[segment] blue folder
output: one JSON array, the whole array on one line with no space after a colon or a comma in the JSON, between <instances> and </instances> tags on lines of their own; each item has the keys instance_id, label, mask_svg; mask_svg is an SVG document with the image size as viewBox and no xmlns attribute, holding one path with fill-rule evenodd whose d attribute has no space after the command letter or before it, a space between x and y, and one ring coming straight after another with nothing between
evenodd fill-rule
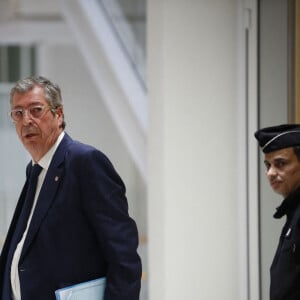
<instances>
[{"instance_id":1,"label":"blue folder","mask_svg":"<svg viewBox=\"0 0 300 300\"><path fill-rule=\"evenodd\" d=\"M107 278L104 277L100 278L85 282L66 287L59 289L55 291L55 295L57 300L103 300L104 298L104 292L106 283L106 279Z\"/></svg>"}]
</instances>

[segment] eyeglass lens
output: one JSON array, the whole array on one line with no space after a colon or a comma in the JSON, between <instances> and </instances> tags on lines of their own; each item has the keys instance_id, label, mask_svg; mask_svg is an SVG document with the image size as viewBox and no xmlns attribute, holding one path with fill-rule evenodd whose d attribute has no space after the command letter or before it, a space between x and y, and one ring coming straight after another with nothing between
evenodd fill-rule
<instances>
[{"instance_id":1,"label":"eyeglass lens","mask_svg":"<svg viewBox=\"0 0 300 300\"><path fill-rule=\"evenodd\" d=\"M11 117L14 121L18 121L22 119L25 115L25 112L27 112L28 116L35 118L40 118L43 114L46 108L48 108L49 107L42 106L38 105L40 106L32 106L26 109L25 108L15 109L11 111Z\"/></svg>"}]
</instances>

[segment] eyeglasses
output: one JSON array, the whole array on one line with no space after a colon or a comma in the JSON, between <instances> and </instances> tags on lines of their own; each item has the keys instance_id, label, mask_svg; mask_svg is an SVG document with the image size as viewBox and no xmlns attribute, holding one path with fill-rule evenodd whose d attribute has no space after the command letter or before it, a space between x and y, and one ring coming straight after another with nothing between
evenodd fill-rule
<instances>
[{"instance_id":1,"label":"eyeglasses","mask_svg":"<svg viewBox=\"0 0 300 300\"><path fill-rule=\"evenodd\" d=\"M24 118L26 112L27 114L27 116L30 117L37 119L41 118L48 110L50 110L54 112L55 110L48 106L38 105L32 105L34 106L30 106L27 108L17 108L10 111L9 114L13 121L14 122L16 123L20 121Z\"/></svg>"}]
</instances>

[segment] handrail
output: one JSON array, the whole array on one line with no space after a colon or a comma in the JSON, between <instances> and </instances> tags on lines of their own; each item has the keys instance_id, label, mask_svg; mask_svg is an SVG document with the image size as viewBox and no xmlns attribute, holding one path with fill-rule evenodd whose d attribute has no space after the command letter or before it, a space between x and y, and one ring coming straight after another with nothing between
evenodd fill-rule
<instances>
[{"instance_id":1,"label":"handrail","mask_svg":"<svg viewBox=\"0 0 300 300\"><path fill-rule=\"evenodd\" d=\"M141 83L146 91L146 80L145 45L139 44L135 36L132 28L130 22L126 18L125 14L117 0L98 0L107 18L113 29L116 36L119 41L121 46L128 57L132 65L133 70L135 71L138 79Z\"/></svg>"}]
</instances>

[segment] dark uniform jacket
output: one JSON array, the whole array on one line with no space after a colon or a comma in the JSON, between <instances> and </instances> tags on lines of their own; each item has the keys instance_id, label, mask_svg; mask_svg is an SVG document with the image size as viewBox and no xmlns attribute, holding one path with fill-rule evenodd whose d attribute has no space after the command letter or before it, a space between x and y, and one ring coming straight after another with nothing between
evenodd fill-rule
<instances>
[{"instance_id":1,"label":"dark uniform jacket","mask_svg":"<svg viewBox=\"0 0 300 300\"><path fill-rule=\"evenodd\" d=\"M124 184L110 162L103 153L89 146L74 141L66 134L61 142L54 155L45 178L24 244L19 263L19 271L22 300L55 300L54 290L104 276L107 280L104 300L139 300L141 272L141 262L137 252L138 236L135 222L129 216ZM16 222L20 213L20 206L24 200L23 191L16 209L0 258L0 294L1 300L11 300L10 281L7 265L11 263L8 254Z\"/></svg>"},{"instance_id":2,"label":"dark uniform jacket","mask_svg":"<svg viewBox=\"0 0 300 300\"><path fill-rule=\"evenodd\" d=\"M277 211L274 215L275 218L280 218L286 215L286 222L282 230L277 250L270 269L271 277L270 296L270 300L300 300L300 187L295 192L288 196L277 209Z\"/></svg>"}]
</instances>

